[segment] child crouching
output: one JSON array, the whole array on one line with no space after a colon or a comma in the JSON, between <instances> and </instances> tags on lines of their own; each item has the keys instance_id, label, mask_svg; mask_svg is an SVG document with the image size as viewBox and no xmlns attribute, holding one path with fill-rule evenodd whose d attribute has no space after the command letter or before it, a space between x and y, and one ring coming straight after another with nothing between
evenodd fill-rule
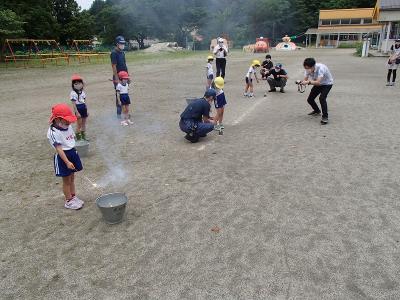
<instances>
[{"instance_id":1,"label":"child crouching","mask_svg":"<svg viewBox=\"0 0 400 300\"><path fill-rule=\"evenodd\" d=\"M76 196L75 184L74 180L75 178L74 173L83 169L81 161L75 148L75 135L71 123L77 122L77 117L72 112L69 106L65 104L58 104L52 107L52 112L50 120L50 127L47 134L48 139L52 147L55 149L56 153L54 156L54 164L55 176L63 178L63 192L65 197L64 208L77 210L83 207L84 202Z\"/></svg>"}]
</instances>

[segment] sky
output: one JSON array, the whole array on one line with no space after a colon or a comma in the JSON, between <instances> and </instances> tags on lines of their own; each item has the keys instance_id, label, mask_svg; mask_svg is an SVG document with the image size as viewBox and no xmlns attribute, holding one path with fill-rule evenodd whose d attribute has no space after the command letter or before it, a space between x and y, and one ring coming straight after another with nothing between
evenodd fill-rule
<instances>
[{"instance_id":1,"label":"sky","mask_svg":"<svg viewBox=\"0 0 400 300\"><path fill-rule=\"evenodd\" d=\"M94 0L76 0L76 1L81 8L84 9L89 9L91 5Z\"/></svg>"}]
</instances>

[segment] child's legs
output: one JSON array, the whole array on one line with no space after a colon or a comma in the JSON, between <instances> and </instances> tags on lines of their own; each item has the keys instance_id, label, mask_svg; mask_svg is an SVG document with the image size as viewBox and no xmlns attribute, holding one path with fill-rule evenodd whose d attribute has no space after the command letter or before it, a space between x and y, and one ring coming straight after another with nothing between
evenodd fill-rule
<instances>
[{"instance_id":1,"label":"child's legs","mask_svg":"<svg viewBox=\"0 0 400 300\"><path fill-rule=\"evenodd\" d=\"M250 93L253 93L253 83L251 82L249 82L249 85Z\"/></svg>"},{"instance_id":2,"label":"child's legs","mask_svg":"<svg viewBox=\"0 0 400 300\"><path fill-rule=\"evenodd\" d=\"M222 124L223 120L224 111L224 107L220 107L222 108L218 108L217 111L217 121L220 123L218 124Z\"/></svg>"},{"instance_id":3,"label":"child's legs","mask_svg":"<svg viewBox=\"0 0 400 300\"><path fill-rule=\"evenodd\" d=\"M395 69L393 69L392 74L393 74L392 77L392 82L395 82L397 73L397 70Z\"/></svg>"},{"instance_id":4,"label":"child's legs","mask_svg":"<svg viewBox=\"0 0 400 300\"><path fill-rule=\"evenodd\" d=\"M83 121L81 117L77 119L77 127L76 132L78 133L82 131L83 130L85 129L82 129L83 125L82 127Z\"/></svg>"},{"instance_id":5,"label":"child's legs","mask_svg":"<svg viewBox=\"0 0 400 300\"><path fill-rule=\"evenodd\" d=\"M70 200L72 198L71 185L71 176L73 176L73 174L71 174L71 175L63 177L62 176L63 182L63 193L65 197L66 200Z\"/></svg>"},{"instance_id":6,"label":"child's legs","mask_svg":"<svg viewBox=\"0 0 400 300\"><path fill-rule=\"evenodd\" d=\"M387 82L390 82L391 75L392 73L392 69L388 69L387 78Z\"/></svg>"},{"instance_id":7,"label":"child's legs","mask_svg":"<svg viewBox=\"0 0 400 300\"><path fill-rule=\"evenodd\" d=\"M70 178L70 189L71 195L75 195L76 194L75 185L74 178L75 180L75 173L73 173L69 176Z\"/></svg>"},{"instance_id":8,"label":"child's legs","mask_svg":"<svg viewBox=\"0 0 400 300\"><path fill-rule=\"evenodd\" d=\"M87 118L85 117L86 118L81 118L81 131L86 131L86 124Z\"/></svg>"},{"instance_id":9,"label":"child's legs","mask_svg":"<svg viewBox=\"0 0 400 300\"><path fill-rule=\"evenodd\" d=\"M245 88L245 93L247 93L249 88L249 84L247 82Z\"/></svg>"},{"instance_id":10,"label":"child's legs","mask_svg":"<svg viewBox=\"0 0 400 300\"><path fill-rule=\"evenodd\" d=\"M128 106L123 104L122 107L122 112L125 120L126 119L128 118Z\"/></svg>"}]
</instances>

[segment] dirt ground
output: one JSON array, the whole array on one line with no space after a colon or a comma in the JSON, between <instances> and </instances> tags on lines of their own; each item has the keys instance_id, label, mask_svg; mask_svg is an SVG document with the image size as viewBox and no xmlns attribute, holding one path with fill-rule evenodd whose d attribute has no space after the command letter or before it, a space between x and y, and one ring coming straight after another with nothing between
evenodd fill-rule
<instances>
[{"instance_id":1,"label":"dirt ground","mask_svg":"<svg viewBox=\"0 0 400 300\"><path fill-rule=\"evenodd\" d=\"M185 98L203 95L206 52L182 59L155 60L151 62L128 64L133 77L134 126L122 129L114 118L115 111L109 64L39 69L0 69L1 138L0 159L0 287L2 299L400 299L400 207L399 196L400 168L399 164L400 108L399 87L385 87L385 58L362 59L352 56L352 50L302 50L291 53L272 52L273 60L284 64L290 76L286 94L265 94L266 81L256 85L256 98L243 98L244 78L251 60L264 56L235 52L230 55L227 67L225 135L221 136L214 132L197 144L186 143L178 127L179 114L185 108ZM60 181L53 176L52 151L46 139L51 104L68 100L70 88L69 78L74 71L86 78L89 112L90 156L83 159L84 169L77 177L77 188L86 205L81 211L64 210ZM318 118L307 116L310 109L306 102L307 93L299 94L293 80L302 78L302 60L310 55L329 66L335 78L335 84L329 97L330 125L321 126ZM106 184L104 192L125 192L129 199L125 221L117 225L108 225L103 222L94 201L103 191L93 187L89 181Z\"/></svg>"}]
</instances>

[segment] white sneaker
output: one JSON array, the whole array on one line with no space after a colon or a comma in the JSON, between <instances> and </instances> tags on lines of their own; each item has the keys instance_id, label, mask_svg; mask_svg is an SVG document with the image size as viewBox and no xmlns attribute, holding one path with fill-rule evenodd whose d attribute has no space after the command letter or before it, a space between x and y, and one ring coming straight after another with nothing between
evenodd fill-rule
<instances>
[{"instance_id":1,"label":"white sneaker","mask_svg":"<svg viewBox=\"0 0 400 300\"><path fill-rule=\"evenodd\" d=\"M121 121L120 125L121 123L121 126L128 126L129 125L127 121L123 120L125 121Z\"/></svg>"},{"instance_id":2,"label":"white sneaker","mask_svg":"<svg viewBox=\"0 0 400 300\"><path fill-rule=\"evenodd\" d=\"M82 207L82 205L81 204L77 202L75 198L73 198L70 200L65 202L64 207L68 209L77 210L81 209Z\"/></svg>"},{"instance_id":3,"label":"white sneaker","mask_svg":"<svg viewBox=\"0 0 400 300\"><path fill-rule=\"evenodd\" d=\"M76 196L73 197L73 198L76 202L82 206L84 205L84 201L79 198Z\"/></svg>"},{"instance_id":4,"label":"white sneaker","mask_svg":"<svg viewBox=\"0 0 400 300\"><path fill-rule=\"evenodd\" d=\"M392 81L391 86L395 86L395 82L393 82Z\"/></svg>"},{"instance_id":5,"label":"white sneaker","mask_svg":"<svg viewBox=\"0 0 400 300\"><path fill-rule=\"evenodd\" d=\"M247 97L250 95L248 93L244 93L244 96Z\"/></svg>"},{"instance_id":6,"label":"white sneaker","mask_svg":"<svg viewBox=\"0 0 400 300\"><path fill-rule=\"evenodd\" d=\"M389 82L387 82L386 86L391 86L391 83Z\"/></svg>"},{"instance_id":7,"label":"white sneaker","mask_svg":"<svg viewBox=\"0 0 400 300\"><path fill-rule=\"evenodd\" d=\"M251 93L250 92L249 97L254 97L254 95L255 94Z\"/></svg>"},{"instance_id":8,"label":"white sneaker","mask_svg":"<svg viewBox=\"0 0 400 300\"><path fill-rule=\"evenodd\" d=\"M214 128L214 130L219 131L221 129L220 125L215 125Z\"/></svg>"},{"instance_id":9,"label":"white sneaker","mask_svg":"<svg viewBox=\"0 0 400 300\"><path fill-rule=\"evenodd\" d=\"M129 125L131 125L135 123L129 119L126 121Z\"/></svg>"}]
</instances>

